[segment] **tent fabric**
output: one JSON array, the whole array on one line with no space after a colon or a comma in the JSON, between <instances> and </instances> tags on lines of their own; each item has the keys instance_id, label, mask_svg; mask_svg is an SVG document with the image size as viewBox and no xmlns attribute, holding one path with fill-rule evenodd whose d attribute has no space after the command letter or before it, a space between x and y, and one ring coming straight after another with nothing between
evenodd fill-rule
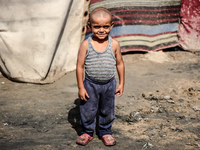
<instances>
[{"instance_id":1,"label":"tent fabric","mask_svg":"<svg viewBox=\"0 0 200 150\"><path fill-rule=\"evenodd\" d=\"M154 51L179 45L187 50L200 51L200 1L198 0L137 0L49 0L51 1L44 0L40 1L30 0L9 0L9 1L0 1L0 71L11 80L16 81L42 84L54 82L66 73L75 69L78 50L81 42L85 37L86 32L86 39L91 33L90 29L86 29L86 23L88 19L88 15L95 7L106 7L111 11L115 25L111 32L111 36L120 42L122 52L137 51ZM181 17L180 14L180 7L181 9Z\"/></svg>"},{"instance_id":2,"label":"tent fabric","mask_svg":"<svg viewBox=\"0 0 200 150\"><path fill-rule=\"evenodd\" d=\"M0 8L1 11L0 16L0 69L2 73L10 79L15 81L46 84L44 83L52 83L66 73L75 69L77 54L80 44L80 43L85 35L85 24L88 19L88 10L89 0L49 0L51 1L44 0L40 1L30 0L10 0L8 1L0 1Z\"/></svg>"},{"instance_id":3,"label":"tent fabric","mask_svg":"<svg viewBox=\"0 0 200 150\"><path fill-rule=\"evenodd\" d=\"M200 51L200 1L198 0L182 0L181 5L181 20L179 28L179 33L178 31L179 37L179 44L183 49L191 51Z\"/></svg>"},{"instance_id":4,"label":"tent fabric","mask_svg":"<svg viewBox=\"0 0 200 150\"><path fill-rule=\"evenodd\" d=\"M97 7L104 7L111 11L115 25L111 31L110 35L114 38L119 41L121 48L121 52L138 51L154 51L179 45L178 44L178 37L177 32L179 24L180 13L180 9L181 1L179 0L144 0L140 1L136 0L91 0L89 8L90 12ZM87 32L86 38L92 34L89 28Z\"/></svg>"}]
</instances>

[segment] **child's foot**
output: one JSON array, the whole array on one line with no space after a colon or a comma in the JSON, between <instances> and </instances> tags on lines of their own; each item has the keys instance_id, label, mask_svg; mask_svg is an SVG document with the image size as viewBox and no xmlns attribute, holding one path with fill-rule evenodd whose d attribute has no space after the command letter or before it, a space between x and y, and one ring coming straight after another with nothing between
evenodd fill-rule
<instances>
[{"instance_id":1,"label":"child's foot","mask_svg":"<svg viewBox=\"0 0 200 150\"><path fill-rule=\"evenodd\" d=\"M101 139L106 146L114 146L116 143L115 139L109 134L105 134L107 135L103 135L101 138Z\"/></svg>"},{"instance_id":2,"label":"child's foot","mask_svg":"<svg viewBox=\"0 0 200 150\"><path fill-rule=\"evenodd\" d=\"M85 133L83 134L82 135L78 137L76 142L77 144L85 146L86 145L95 137L93 136L91 136Z\"/></svg>"}]
</instances>

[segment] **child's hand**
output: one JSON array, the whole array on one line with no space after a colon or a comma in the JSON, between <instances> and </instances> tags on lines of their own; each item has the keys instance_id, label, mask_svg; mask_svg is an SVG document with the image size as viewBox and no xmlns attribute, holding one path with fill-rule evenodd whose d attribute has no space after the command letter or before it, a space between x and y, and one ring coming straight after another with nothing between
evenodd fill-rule
<instances>
[{"instance_id":1,"label":"child's hand","mask_svg":"<svg viewBox=\"0 0 200 150\"><path fill-rule=\"evenodd\" d=\"M86 99L90 97L89 96L85 88L81 88L83 89L79 89L79 93L78 94L80 99L86 101L88 100Z\"/></svg>"},{"instance_id":2,"label":"child's hand","mask_svg":"<svg viewBox=\"0 0 200 150\"><path fill-rule=\"evenodd\" d=\"M117 98L118 97L122 96L123 92L123 86L119 85L117 89L115 95L116 93Z\"/></svg>"}]
</instances>

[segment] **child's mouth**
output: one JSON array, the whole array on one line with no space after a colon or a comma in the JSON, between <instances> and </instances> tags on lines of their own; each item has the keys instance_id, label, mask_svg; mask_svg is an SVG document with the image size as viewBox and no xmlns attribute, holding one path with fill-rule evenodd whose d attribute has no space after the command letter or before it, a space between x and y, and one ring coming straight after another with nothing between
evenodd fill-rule
<instances>
[{"instance_id":1,"label":"child's mouth","mask_svg":"<svg viewBox=\"0 0 200 150\"><path fill-rule=\"evenodd\" d=\"M105 34L97 34L100 36L105 36Z\"/></svg>"}]
</instances>

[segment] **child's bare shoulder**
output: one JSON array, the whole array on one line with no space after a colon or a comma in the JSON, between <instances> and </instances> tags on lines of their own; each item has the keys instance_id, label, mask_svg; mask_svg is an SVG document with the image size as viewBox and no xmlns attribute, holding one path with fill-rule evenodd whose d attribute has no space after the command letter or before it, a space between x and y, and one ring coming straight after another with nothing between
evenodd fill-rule
<instances>
[{"instance_id":1,"label":"child's bare shoulder","mask_svg":"<svg viewBox=\"0 0 200 150\"><path fill-rule=\"evenodd\" d=\"M114 45L115 44L119 44L119 43L116 39L112 39Z\"/></svg>"},{"instance_id":2,"label":"child's bare shoulder","mask_svg":"<svg viewBox=\"0 0 200 150\"><path fill-rule=\"evenodd\" d=\"M87 53L88 49L88 39L87 39L83 41L80 46L79 51L82 52Z\"/></svg>"},{"instance_id":3,"label":"child's bare shoulder","mask_svg":"<svg viewBox=\"0 0 200 150\"><path fill-rule=\"evenodd\" d=\"M82 48L83 47L87 47L88 45L88 39L87 39L85 40L81 43Z\"/></svg>"},{"instance_id":4,"label":"child's bare shoulder","mask_svg":"<svg viewBox=\"0 0 200 150\"><path fill-rule=\"evenodd\" d=\"M112 43L114 53L116 53L116 51L120 50L120 46L119 42L115 39L112 39L113 45Z\"/></svg>"},{"instance_id":5,"label":"child's bare shoulder","mask_svg":"<svg viewBox=\"0 0 200 150\"><path fill-rule=\"evenodd\" d=\"M116 39L112 39L113 45L114 46L118 47L119 46L120 46L118 41Z\"/></svg>"}]
</instances>

